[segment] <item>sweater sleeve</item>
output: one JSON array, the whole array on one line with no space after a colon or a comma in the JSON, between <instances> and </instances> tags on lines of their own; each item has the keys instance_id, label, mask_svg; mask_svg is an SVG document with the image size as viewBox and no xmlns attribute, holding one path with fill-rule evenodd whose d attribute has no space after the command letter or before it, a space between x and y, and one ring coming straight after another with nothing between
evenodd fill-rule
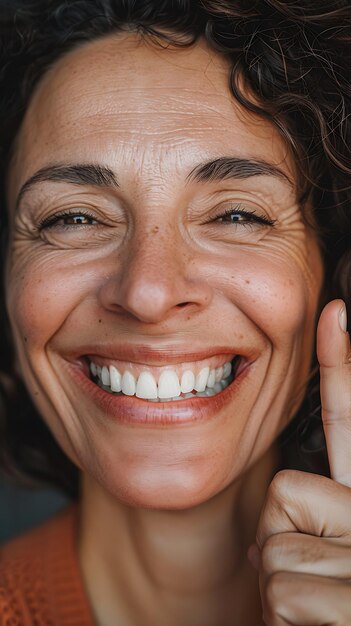
<instances>
[{"instance_id":1,"label":"sweater sleeve","mask_svg":"<svg viewBox=\"0 0 351 626\"><path fill-rule=\"evenodd\" d=\"M5 567L0 567L0 626L32 626L36 624L51 626L52 622L48 617L45 604L40 602L40 596L43 597L39 590L28 574L30 568L30 564L26 563L21 568L17 562L13 564L8 562Z\"/></svg>"},{"instance_id":2,"label":"sweater sleeve","mask_svg":"<svg viewBox=\"0 0 351 626\"><path fill-rule=\"evenodd\" d=\"M0 547L0 626L94 626L94 617L85 591L77 557L76 546L78 511L74 505L68 507L46 522Z\"/></svg>"},{"instance_id":3,"label":"sweater sleeve","mask_svg":"<svg viewBox=\"0 0 351 626\"><path fill-rule=\"evenodd\" d=\"M22 626L23 620L21 622L21 614L13 599L9 595L4 587L0 587L0 626Z\"/></svg>"}]
</instances>

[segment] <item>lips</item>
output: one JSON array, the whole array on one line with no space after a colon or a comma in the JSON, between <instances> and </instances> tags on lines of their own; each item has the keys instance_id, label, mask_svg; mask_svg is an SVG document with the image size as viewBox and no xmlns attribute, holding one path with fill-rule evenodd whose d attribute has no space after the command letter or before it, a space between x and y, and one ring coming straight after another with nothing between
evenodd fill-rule
<instances>
[{"instance_id":1,"label":"lips","mask_svg":"<svg viewBox=\"0 0 351 626\"><path fill-rule=\"evenodd\" d=\"M154 403L137 397L120 394L113 394L97 385L91 378L89 370L89 363L87 359L82 359L71 362L65 361L70 372L70 376L84 393L85 399L93 402L106 418L124 424L144 426L172 426L189 424L214 418L219 411L232 402L239 392L245 385L246 380L254 364L245 357L241 357L233 381L218 394L208 397L199 397L187 398L180 401L161 401ZM173 362L180 362L179 353L177 357L173 352ZM188 360L194 360L194 354L187 353ZM160 364L160 353L154 354ZM108 357L104 354L104 358L113 358L113 354ZM200 356L204 358L203 351ZM167 359L168 365L171 360ZM90 354L94 351L90 350Z\"/></svg>"},{"instance_id":2,"label":"lips","mask_svg":"<svg viewBox=\"0 0 351 626\"><path fill-rule=\"evenodd\" d=\"M253 349L242 349L239 347L231 347L227 345L204 348L200 349L192 349L190 340L188 345L182 351L178 346L162 345L159 341L157 348L144 344L114 344L108 343L88 344L75 349L74 351L67 351L67 359L72 361L87 357L94 360L94 358L111 363L115 360L119 360L131 363L146 365L153 367L162 367L166 365L174 365L184 363L202 361L220 355L229 355L229 360L235 355L239 355L244 357L251 361L258 356Z\"/></svg>"}]
</instances>

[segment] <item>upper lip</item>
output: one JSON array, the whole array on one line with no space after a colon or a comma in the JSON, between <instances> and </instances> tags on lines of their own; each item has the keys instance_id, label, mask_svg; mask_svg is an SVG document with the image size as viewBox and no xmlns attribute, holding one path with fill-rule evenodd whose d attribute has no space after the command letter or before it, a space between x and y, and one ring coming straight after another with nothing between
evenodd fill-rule
<instances>
[{"instance_id":1,"label":"upper lip","mask_svg":"<svg viewBox=\"0 0 351 626\"><path fill-rule=\"evenodd\" d=\"M108 345L93 345L81 347L78 355L77 353L70 355L72 360L78 360L84 358L92 358L95 356L113 360L119 360L154 366L161 366L165 364L177 364L185 362L190 362L201 361L212 356L230 354L230 360L234 356L240 356L249 360L254 360L247 351L229 346L213 346L206 349L198 350L183 350L176 346L173 347L168 345L163 347L153 348L144 344Z\"/></svg>"}]
</instances>

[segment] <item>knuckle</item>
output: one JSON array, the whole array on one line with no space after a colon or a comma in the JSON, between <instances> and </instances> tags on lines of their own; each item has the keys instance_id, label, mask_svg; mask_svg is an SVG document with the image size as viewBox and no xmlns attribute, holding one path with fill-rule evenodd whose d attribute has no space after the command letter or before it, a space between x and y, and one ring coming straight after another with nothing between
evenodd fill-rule
<instances>
[{"instance_id":1,"label":"knuckle","mask_svg":"<svg viewBox=\"0 0 351 626\"><path fill-rule=\"evenodd\" d=\"M291 470L281 470L276 473L272 480L270 484L269 491L269 495L274 499L279 500L282 496L287 496L294 483L295 485L297 471Z\"/></svg>"},{"instance_id":2,"label":"knuckle","mask_svg":"<svg viewBox=\"0 0 351 626\"><path fill-rule=\"evenodd\" d=\"M349 434L350 428L350 407L349 402L342 403L341 399L338 406L339 407L330 407L324 406L322 410L322 414L323 424L327 426L335 426L336 422L340 423L343 422L346 427L346 431L345 435Z\"/></svg>"},{"instance_id":3,"label":"knuckle","mask_svg":"<svg viewBox=\"0 0 351 626\"><path fill-rule=\"evenodd\" d=\"M315 565L318 563L323 562L324 559L328 559L329 554L328 547L322 539L316 537L309 541L307 540L302 542L298 555L300 564L307 565Z\"/></svg>"},{"instance_id":4,"label":"knuckle","mask_svg":"<svg viewBox=\"0 0 351 626\"><path fill-rule=\"evenodd\" d=\"M268 575L274 572L277 568L278 564L281 560L281 555L284 550L284 542L285 540L282 534L276 534L270 536L266 541L262 548L261 553L261 566L264 572Z\"/></svg>"}]
</instances>

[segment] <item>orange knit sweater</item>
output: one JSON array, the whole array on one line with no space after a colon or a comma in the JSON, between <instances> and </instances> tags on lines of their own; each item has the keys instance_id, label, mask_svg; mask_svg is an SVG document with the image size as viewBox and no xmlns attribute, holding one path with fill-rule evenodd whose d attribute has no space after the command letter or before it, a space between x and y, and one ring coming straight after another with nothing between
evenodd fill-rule
<instances>
[{"instance_id":1,"label":"orange knit sweater","mask_svg":"<svg viewBox=\"0 0 351 626\"><path fill-rule=\"evenodd\" d=\"M48 521L3 545L0 549L0 626L94 626L94 619L85 593L79 568L76 550L76 535L78 519L78 508L71 504Z\"/></svg>"}]
</instances>

